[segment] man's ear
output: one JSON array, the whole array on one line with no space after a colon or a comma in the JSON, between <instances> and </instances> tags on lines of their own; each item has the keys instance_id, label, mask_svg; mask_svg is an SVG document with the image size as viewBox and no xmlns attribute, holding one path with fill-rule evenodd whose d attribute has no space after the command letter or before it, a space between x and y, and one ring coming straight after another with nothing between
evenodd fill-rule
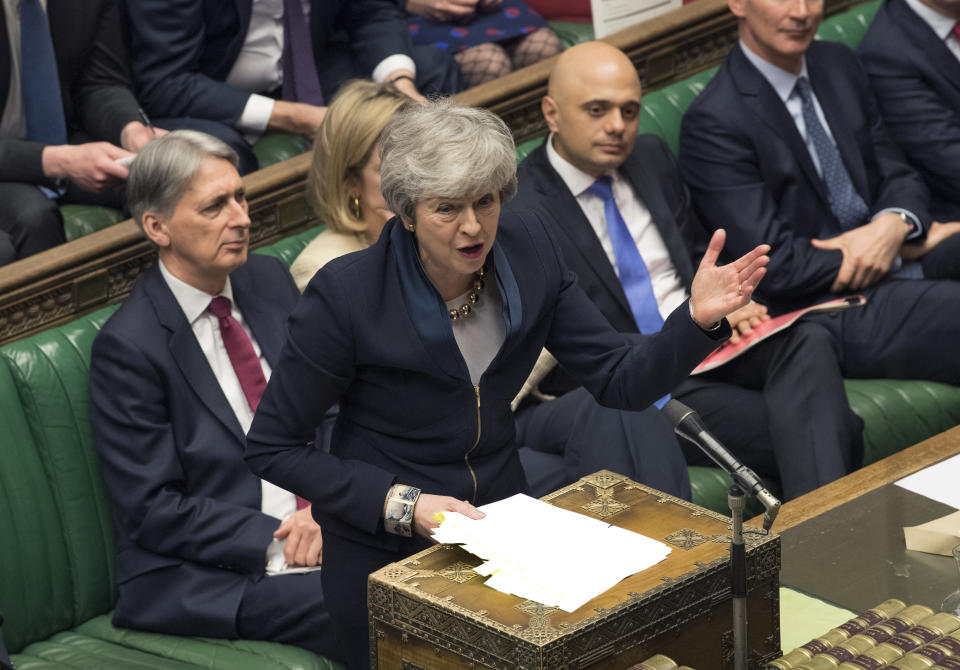
<instances>
[{"instance_id":1,"label":"man's ear","mask_svg":"<svg viewBox=\"0 0 960 670\"><path fill-rule=\"evenodd\" d=\"M166 224L162 218L150 211L144 213L141 220L144 233L154 244L161 248L164 248L170 245L170 239Z\"/></svg>"},{"instance_id":2,"label":"man's ear","mask_svg":"<svg viewBox=\"0 0 960 670\"><path fill-rule=\"evenodd\" d=\"M559 111L559 107L556 101L551 96L543 96L541 103L541 107L542 113L550 131L554 133L558 132L559 125L558 121Z\"/></svg>"},{"instance_id":3,"label":"man's ear","mask_svg":"<svg viewBox=\"0 0 960 670\"><path fill-rule=\"evenodd\" d=\"M745 0L728 0L728 6L731 11L734 15L740 19L743 19L745 16Z\"/></svg>"}]
</instances>

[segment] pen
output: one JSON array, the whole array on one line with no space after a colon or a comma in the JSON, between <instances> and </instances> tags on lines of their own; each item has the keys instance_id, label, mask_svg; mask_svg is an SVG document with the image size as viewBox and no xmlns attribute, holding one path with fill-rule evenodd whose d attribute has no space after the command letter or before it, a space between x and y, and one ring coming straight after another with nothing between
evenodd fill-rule
<instances>
[{"instance_id":1,"label":"pen","mask_svg":"<svg viewBox=\"0 0 960 670\"><path fill-rule=\"evenodd\" d=\"M155 137L156 135L155 129L149 118L145 112L142 107L138 107L138 111L140 118L142 122L151 132Z\"/></svg>"}]
</instances>

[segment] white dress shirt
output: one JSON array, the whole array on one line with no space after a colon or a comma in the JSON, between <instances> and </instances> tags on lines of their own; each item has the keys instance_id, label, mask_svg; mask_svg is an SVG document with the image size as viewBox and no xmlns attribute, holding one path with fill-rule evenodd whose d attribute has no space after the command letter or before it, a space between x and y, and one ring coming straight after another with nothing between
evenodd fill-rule
<instances>
[{"instance_id":1,"label":"white dress shirt","mask_svg":"<svg viewBox=\"0 0 960 670\"><path fill-rule=\"evenodd\" d=\"M227 84L252 93L235 125L238 130L251 136L256 136L266 130L276 100L258 93L272 91L283 85L282 57L284 41L283 22L283 0L252 0L252 10L250 24L240 53L226 79ZM376 66L371 76L375 81L382 82L393 71L406 68L415 74L416 68L413 59L404 54L394 54L386 58ZM305 20L309 23L311 0L301 0Z\"/></svg>"},{"instance_id":2,"label":"white dress shirt","mask_svg":"<svg viewBox=\"0 0 960 670\"><path fill-rule=\"evenodd\" d=\"M629 182L615 171L610 172L614 199L620 212L648 270L659 312L664 321L687 297L687 292L670 256L669 252L648 210L635 193ZM605 218L603 199L587 190L597 179L579 169L559 155L553 145L553 133L546 140L546 149L549 162L574 196L594 231L611 265L619 276L616 258Z\"/></svg>"},{"instance_id":3,"label":"white dress shirt","mask_svg":"<svg viewBox=\"0 0 960 670\"><path fill-rule=\"evenodd\" d=\"M798 130L807 148L818 175L823 176L820 161L811 136L807 131L802 112L802 100L796 89L796 82L801 77L809 78L806 62L803 57L800 73L794 74L774 65L752 51L741 39L739 45L747 59L758 69L763 77L768 81L785 105ZM882 213L890 211L906 215L913 223L913 230L908 234L906 240L919 236L922 231L920 221L911 211L900 208L892 207L878 211L872 215L870 220ZM835 146L836 141L813 87L811 80L811 98L818 119ZM894 263L894 270L899 269L901 261L898 256Z\"/></svg>"},{"instance_id":4,"label":"white dress shirt","mask_svg":"<svg viewBox=\"0 0 960 670\"><path fill-rule=\"evenodd\" d=\"M0 136L11 138L22 139L26 137L26 121L23 109L21 87L21 36L19 18L20 0L3 0L3 4L10 52L10 76L6 102L0 118ZM41 7L46 11L46 0L40 0Z\"/></svg>"},{"instance_id":5,"label":"white dress shirt","mask_svg":"<svg viewBox=\"0 0 960 670\"><path fill-rule=\"evenodd\" d=\"M918 0L906 0L906 4L924 21L945 44L954 56L960 61L960 44L953 32L953 28L957 21L950 17L944 15Z\"/></svg>"},{"instance_id":6,"label":"white dress shirt","mask_svg":"<svg viewBox=\"0 0 960 670\"><path fill-rule=\"evenodd\" d=\"M158 261L161 274L187 318L195 337L244 433L248 432L254 416L229 357L221 335L218 318L206 310L214 296L191 286L176 277L167 269L162 261ZM261 512L282 521L298 510L295 495L265 480L261 480ZM231 305L231 315L242 326L259 358L266 380L270 379L271 369L253 334L233 300L231 283L228 277L220 295L227 298ZM273 541L268 548L268 573L277 573L283 570L270 569L278 567L277 554L282 563L283 542Z\"/></svg>"}]
</instances>

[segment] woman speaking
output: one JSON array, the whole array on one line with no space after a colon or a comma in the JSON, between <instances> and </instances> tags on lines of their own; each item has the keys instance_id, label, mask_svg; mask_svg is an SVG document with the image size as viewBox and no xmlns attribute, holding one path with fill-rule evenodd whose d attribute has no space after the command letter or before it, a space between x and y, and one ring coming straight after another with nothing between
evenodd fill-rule
<instances>
[{"instance_id":1,"label":"woman speaking","mask_svg":"<svg viewBox=\"0 0 960 670\"><path fill-rule=\"evenodd\" d=\"M615 332L568 272L546 222L535 212L501 213L501 203L516 191L515 149L508 128L493 113L440 101L413 107L392 118L383 132L380 182L388 208L396 213L375 245L329 262L311 280L289 321L287 339L249 432L245 460L257 475L309 500L324 532L323 586L331 615L340 627L351 669L369 667L366 602L367 574L427 546L436 511L457 511L479 519L476 507L525 490L525 480L517 454L510 404L544 346L605 406L642 410L674 387L730 332L723 317L747 302L765 271L767 246L761 246L724 267L715 264L725 239L722 230L715 233L692 284L690 300L676 309L656 336L628 335ZM314 448L310 442L328 407L340 401L330 454Z\"/></svg>"}]
</instances>

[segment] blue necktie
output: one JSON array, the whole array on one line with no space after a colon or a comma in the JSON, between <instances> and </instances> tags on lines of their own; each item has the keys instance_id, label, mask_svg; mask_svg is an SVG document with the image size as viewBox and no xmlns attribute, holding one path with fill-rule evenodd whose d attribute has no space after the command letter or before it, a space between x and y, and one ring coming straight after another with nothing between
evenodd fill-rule
<instances>
[{"instance_id":1,"label":"blue necktie","mask_svg":"<svg viewBox=\"0 0 960 670\"><path fill-rule=\"evenodd\" d=\"M819 120L814 107L811 86L808 78L800 77L796 83L795 89L801 99L803 120L820 162L822 177L827 189L831 209L844 230L850 230L864 223L869 213L866 203L856 190L844 165L839 151Z\"/></svg>"},{"instance_id":2,"label":"blue necktie","mask_svg":"<svg viewBox=\"0 0 960 670\"><path fill-rule=\"evenodd\" d=\"M649 273L635 242L618 208L612 192L611 176L600 176L587 190L604 201L604 212L608 233L611 239L618 270L619 279L630 306L635 321L641 333L648 334L659 332L663 324L663 320L659 312ZM668 394L654 404L661 409L669 399Z\"/></svg>"},{"instance_id":3,"label":"blue necktie","mask_svg":"<svg viewBox=\"0 0 960 670\"><path fill-rule=\"evenodd\" d=\"M57 66L47 17L38 0L22 0L20 7L21 51L21 87L28 140L54 145L62 145L67 143L66 126Z\"/></svg>"}]
</instances>

